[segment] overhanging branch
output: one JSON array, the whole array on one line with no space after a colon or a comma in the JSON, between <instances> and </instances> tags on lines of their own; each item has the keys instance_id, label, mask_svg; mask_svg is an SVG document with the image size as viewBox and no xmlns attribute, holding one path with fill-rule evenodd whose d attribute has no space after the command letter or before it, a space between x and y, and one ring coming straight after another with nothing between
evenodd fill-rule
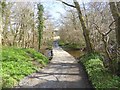
<instances>
[{"instance_id":1,"label":"overhanging branch","mask_svg":"<svg viewBox=\"0 0 120 90\"><path fill-rule=\"evenodd\" d=\"M59 1L66 5L71 7L76 8L75 6L67 3L61 0L56 0Z\"/></svg>"}]
</instances>

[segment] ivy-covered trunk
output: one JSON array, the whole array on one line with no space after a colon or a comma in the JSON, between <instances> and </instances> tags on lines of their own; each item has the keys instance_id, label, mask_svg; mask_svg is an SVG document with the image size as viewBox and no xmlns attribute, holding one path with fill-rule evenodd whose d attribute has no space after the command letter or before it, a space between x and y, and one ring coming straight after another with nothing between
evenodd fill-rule
<instances>
[{"instance_id":1,"label":"ivy-covered trunk","mask_svg":"<svg viewBox=\"0 0 120 90\"><path fill-rule=\"evenodd\" d=\"M40 50L41 44L42 35L43 27L43 13L44 9L43 11L43 5L39 4L37 5L38 9L38 36L39 34L38 39L38 52Z\"/></svg>"}]
</instances>

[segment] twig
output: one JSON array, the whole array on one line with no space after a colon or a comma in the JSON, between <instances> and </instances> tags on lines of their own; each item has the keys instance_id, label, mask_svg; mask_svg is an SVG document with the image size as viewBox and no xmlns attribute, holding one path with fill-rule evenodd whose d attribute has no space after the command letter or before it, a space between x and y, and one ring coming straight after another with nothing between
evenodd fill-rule
<instances>
[{"instance_id":1,"label":"twig","mask_svg":"<svg viewBox=\"0 0 120 90\"><path fill-rule=\"evenodd\" d=\"M98 31L100 34L104 36L104 33L101 32L99 28L100 28L97 24L93 23L96 27L95 27Z\"/></svg>"}]
</instances>

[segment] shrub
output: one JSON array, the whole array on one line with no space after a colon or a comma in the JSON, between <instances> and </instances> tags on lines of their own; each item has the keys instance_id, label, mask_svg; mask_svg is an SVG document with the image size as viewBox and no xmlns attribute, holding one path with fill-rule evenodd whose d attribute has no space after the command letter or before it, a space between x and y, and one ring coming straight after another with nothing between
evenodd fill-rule
<instances>
[{"instance_id":1,"label":"shrub","mask_svg":"<svg viewBox=\"0 0 120 90\"><path fill-rule=\"evenodd\" d=\"M93 85L96 89L101 88L120 88L120 77L113 75L105 69L105 68L101 59L100 55L96 54L92 54L88 55L84 55L80 60L83 64L84 65L89 77L89 78Z\"/></svg>"}]
</instances>

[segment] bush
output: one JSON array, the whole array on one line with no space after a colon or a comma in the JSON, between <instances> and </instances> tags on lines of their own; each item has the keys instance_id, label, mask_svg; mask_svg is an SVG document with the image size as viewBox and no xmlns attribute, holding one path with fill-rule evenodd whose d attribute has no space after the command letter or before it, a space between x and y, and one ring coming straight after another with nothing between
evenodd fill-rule
<instances>
[{"instance_id":1,"label":"bush","mask_svg":"<svg viewBox=\"0 0 120 90\"><path fill-rule=\"evenodd\" d=\"M58 43L59 45L60 46L64 46L66 44L62 41L60 39Z\"/></svg>"},{"instance_id":2,"label":"bush","mask_svg":"<svg viewBox=\"0 0 120 90\"><path fill-rule=\"evenodd\" d=\"M80 49L82 47L78 44L74 43L66 43L60 40L58 44L60 44L58 45L64 48L75 49Z\"/></svg>"},{"instance_id":3,"label":"bush","mask_svg":"<svg viewBox=\"0 0 120 90\"><path fill-rule=\"evenodd\" d=\"M84 55L80 60L83 64L84 65L89 77L89 78L93 85L96 89L101 88L120 88L120 77L113 75L107 71L103 65L103 63L101 59L100 55L96 54L91 54L89 55Z\"/></svg>"}]
</instances>

